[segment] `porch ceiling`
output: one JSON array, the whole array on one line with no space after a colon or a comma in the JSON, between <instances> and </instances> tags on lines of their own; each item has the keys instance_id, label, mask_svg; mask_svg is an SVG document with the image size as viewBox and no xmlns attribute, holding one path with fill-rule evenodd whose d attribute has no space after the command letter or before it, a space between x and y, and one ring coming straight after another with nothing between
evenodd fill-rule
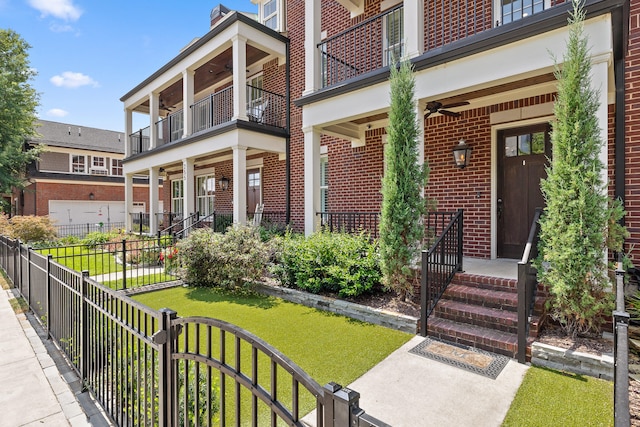
<instances>
[{"instance_id":1,"label":"porch ceiling","mask_svg":"<svg viewBox=\"0 0 640 427\"><path fill-rule=\"evenodd\" d=\"M232 46L227 49L195 70L194 81L194 91L196 94L210 87L220 86L233 75L232 62ZM183 101L183 80L179 79L160 92L159 96L161 108L165 112L174 108ZM248 68L262 60L270 54L252 45L247 44L246 49L246 59ZM149 113L149 100L147 99L137 107L134 111L145 113Z\"/></svg>"},{"instance_id":2,"label":"porch ceiling","mask_svg":"<svg viewBox=\"0 0 640 427\"><path fill-rule=\"evenodd\" d=\"M524 89L535 87L539 89L549 87L552 91L556 80L552 72L513 81L471 90L455 95L446 95L437 99L444 105L466 101L470 104L461 107L449 108L449 110L457 112L474 109L494 103L499 99L512 99ZM327 125L322 128L324 133L356 142L364 137L364 132L369 129L381 128L388 126L388 111L350 119L344 122ZM420 99L420 105L424 109L427 103L436 99Z\"/></svg>"}]
</instances>

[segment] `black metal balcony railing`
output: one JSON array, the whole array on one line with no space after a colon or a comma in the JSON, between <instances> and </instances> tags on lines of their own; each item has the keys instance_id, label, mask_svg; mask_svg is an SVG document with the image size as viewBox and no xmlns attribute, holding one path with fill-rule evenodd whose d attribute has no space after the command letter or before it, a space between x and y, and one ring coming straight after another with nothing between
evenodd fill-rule
<instances>
[{"instance_id":1,"label":"black metal balcony railing","mask_svg":"<svg viewBox=\"0 0 640 427\"><path fill-rule=\"evenodd\" d=\"M197 133L229 122L233 119L234 108L233 87L231 86L213 93L190 106L192 114L192 132ZM249 121L269 126L286 128L286 97L257 87L247 85L247 96L246 113ZM156 148L180 140L184 138L184 112L182 109L171 114L156 123ZM147 127L130 135L131 155L137 154L151 150L150 128Z\"/></svg>"},{"instance_id":2,"label":"black metal balcony railing","mask_svg":"<svg viewBox=\"0 0 640 427\"><path fill-rule=\"evenodd\" d=\"M157 133L156 148L183 138L184 134L184 113L182 109L172 113L160 121L156 122L156 131Z\"/></svg>"},{"instance_id":3,"label":"black metal balcony railing","mask_svg":"<svg viewBox=\"0 0 640 427\"><path fill-rule=\"evenodd\" d=\"M150 148L150 127L146 127L137 131L129 136L130 148L130 154L132 155L137 154L148 151Z\"/></svg>"},{"instance_id":4,"label":"black metal balcony railing","mask_svg":"<svg viewBox=\"0 0 640 427\"><path fill-rule=\"evenodd\" d=\"M233 116L233 87L228 87L218 92L214 93L203 99L198 101L191 106L192 112L193 128L193 132L196 133L230 121Z\"/></svg>"},{"instance_id":5,"label":"black metal balcony railing","mask_svg":"<svg viewBox=\"0 0 640 427\"><path fill-rule=\"evenodd\" d=\"M286 97L251 85L247 85L247 103L246 112L250 121L274 127L285 128L286 124L285 116L286 110Z\"/></svg>"},{"instance_id":6,"label":"black metal balcony railing","mask_svg":"<svg viewBox=\"0 0 640 427\"><path fill-rule=\"evenodd\" d=\"M322 87L328 87L366 73L389 65L393 57L400 59L405 54L404 10L401 4L389 10L365 20L350 28L324 40L317 45L321 56L321 73ZM424 31L423 48L425 52L445 46L468 37L527 17L544 10L546 1L542 0L529 0L522 2L509 2L500 10L493 11L495 2L491 0L472 0L461 2L454 2L447 0L435 0L424 3ZM567 0L550 0L549 5L553 8Z\"/></svg>"}]
</instances>

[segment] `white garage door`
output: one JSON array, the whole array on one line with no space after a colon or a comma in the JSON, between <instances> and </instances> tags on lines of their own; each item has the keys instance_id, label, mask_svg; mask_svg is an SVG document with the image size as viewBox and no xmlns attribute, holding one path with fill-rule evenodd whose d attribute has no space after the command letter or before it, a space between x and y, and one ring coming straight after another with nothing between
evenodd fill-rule
<instances>
[{"instance_id":1,"label":"white garage door","mask_svg":"<svg viewBox=\"0 0 640 427\"><path fill-rule=\"evenodd\" d=\"M125 205L123 201L69 201L51 200L49 203L49 216L56 225L93 224L97 224L101 222L105 225L109 223L123 223L125 220Z\"/></svg>"}]
</instances>

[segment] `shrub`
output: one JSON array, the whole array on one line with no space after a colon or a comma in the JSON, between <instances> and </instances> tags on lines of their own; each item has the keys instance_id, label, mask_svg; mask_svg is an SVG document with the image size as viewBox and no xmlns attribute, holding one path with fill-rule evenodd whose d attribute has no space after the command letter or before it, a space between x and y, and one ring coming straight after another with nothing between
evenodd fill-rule
<instances>
[{"instance_id":1,"label":"shrub","mask_svg":"<svg viewBox=\"0 0 640 427\"><path fill-rule=\"evenodd\" d=\"M0 213L0 235L6 236L10 236L10 221L7 215L3 213Z\"/></svg>"},{"instance_id":2,"label":"shrub","mask_svg":"<svg viewBox=\"0 0 640 427\"><path fill-rule=\"evenodd\" d=\"M279 263L271 269L284 286L295 287L312 293L329 292L336 292L341 297L353 297L372 292L380 288L381 275L376 244L371 242L367 234L352 235L341 233L318 232L307 238L289 234L283 240L281 252L278 256Z\"/></svg>"},{"instance_id":3,"label":"shrub","mask_svg":"<svg viewBox=\"0 0 640 427\"><path fill-rule=\"evenodd\" d=\"M30 243L51 240L56 237L56 230L48 217L44 216L36 216L30 215L28 216L15 216L10 219L10 237L20 240L25 243Z\"/></svg>"},{"instance_id":4,"label":"shrub","mask_svg":"<svg viewBox=\"0 0 640 427\"><path fill-rule=\"evenodd\" d=\"M238 226L229 228L225 234L216 233L209 229L199 229L192 232L187 238L180 241L177 245L181 267L178 273L184 281L195 286L218 286L233 289L238 288L261 278L269 258L270 250L268 244L261 241L258 233L255 228Z\"/></svg>"}]
</instances>

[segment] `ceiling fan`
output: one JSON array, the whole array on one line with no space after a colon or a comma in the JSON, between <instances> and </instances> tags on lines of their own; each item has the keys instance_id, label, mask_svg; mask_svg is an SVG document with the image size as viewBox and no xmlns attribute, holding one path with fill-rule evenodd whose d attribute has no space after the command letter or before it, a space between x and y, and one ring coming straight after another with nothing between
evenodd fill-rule
<instances>
[{"instance_id":1,"label":"ceiling fan","mask_svg":"<svg viewBox=\"0 0 640 427\"><path fill-rule=\"evenodd\" d=\"M159 101L159 109L162 110L169 112L172 112L172 108L165 105L163 100L161 98Z\"/></svg>"},{"instance_id":2,"label":"ceiling fan","mask_svg":"<svg viewBox=\"0 0 640 427\"><path fill-rule=\"evenodd\" d=\"M452 108L466 105L470 105L468 101L462 101L444 105L438 101L431 101L427 103L425 110L425 118L429 117L432 113L441 113L441 114L453 117L460 117L461 113L445 110L448 108Z\"/></svg>"}]
</instances>

